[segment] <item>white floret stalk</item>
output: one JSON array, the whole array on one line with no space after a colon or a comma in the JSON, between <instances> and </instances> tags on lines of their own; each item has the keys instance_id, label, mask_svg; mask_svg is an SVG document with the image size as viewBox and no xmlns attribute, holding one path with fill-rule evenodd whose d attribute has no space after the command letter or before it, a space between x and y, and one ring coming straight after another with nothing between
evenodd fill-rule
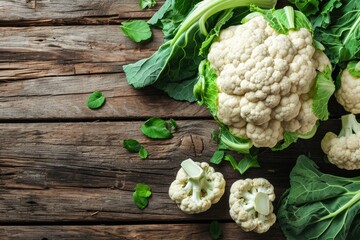
<instances>
[{"instance_id":1,"label":"white floret stalk","mask_svg":"<svg viewBox=\"0 0 360 240\"><path fill-rule=\"evenodd\" d=\"M196 23L198 22L200 27L203 34L206 35L207 33L205 26L205 23L209 17L221 11L234 8L255 5L261 8L273 8L276 4L278 0L202 0L186 18L182 23L179 28L176 34L172 40L172 46L178 40L180 36Z\"/></svg>"},{"instance_id":2,"label":"white floret stalk","mask_svg":"<svg viewBox=\"0 0 360 240\"><path fill-rule=\"evenodd\" d=\"M348 115L343 115L341 118L342 124L342 128L339 134L339 137L347 137L355 133L355 134L360 132L360 123L356 120L356 116L353 114L346 114Z\"/></svg>"},{"instance_id":3,"label":"white floret stalk","mask_svg":"<svg viewBox=\"0 0 360 240\"><path fill-rule=\"evenodd\" d=\"M243 207L248 211L252 209L253 209L258 213L262 215L268 215L270 212L270 200L267 194L263 192L259 191L258 190L257 192L255 188L250 192L243 192L243 196L246 201L246 205Z\"/></svg>"},{"instance_id":4,"label":"white floret stalk","mask_svg":"<svg viewBox=\"0 0 360 240\"><path fill-rule=\"evenodd\" d=\"M185 187L186 192L190 193L191 191L192 195L191 197L193 201L197 202L201 201L202 195L202 191L206 191L208 194L212 189L213 187L212 183L211 183L207 181L205 171L191 159L187 159L182 162L181 165L182 168L188 176L189 177L187 185Z\"/></svg>"}]
</instances>

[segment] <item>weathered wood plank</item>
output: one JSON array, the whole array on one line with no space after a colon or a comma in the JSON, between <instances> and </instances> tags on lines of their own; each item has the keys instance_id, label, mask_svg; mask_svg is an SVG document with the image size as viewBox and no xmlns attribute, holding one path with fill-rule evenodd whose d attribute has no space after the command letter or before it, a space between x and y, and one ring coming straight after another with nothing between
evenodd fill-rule
<instances>
[{"instance_id":1,"label":"weathered wood plank","mask_svg":"<svg viewBox=\"0 0 360 240\"><path fill-rule=\"evenodd\" d=\"M0 28L0 80L13 80L52 76L64 76L85 74L122 72L122 65L134 62L140 59L150 56L158 47L162 41L162 36L160 30L154 31L154 36L152 41L147 44L135 44L121 33L118 26L68 26L54 27L50 27L4 28Z\"/></svg>"},{"instance_id":2,"label":"weathered wood plank","mask_svg":"<svg viewBox=\"0 0 360 240\"><path fill-rule=\"evenodd\" d=\"M150 97L146 91L144 96L140 96L145 92L135 91L127 85L124 74L121 74L123 65L151 55L161 43L161 33L156 30L153 41L145 45L135 44L122 35L119 31L117 26L69 26L65 27L0 28L0 82L0 119L57 119L102 118L141 117L154 115L187 117L196 116L209 116L206 110L197 106L173 101L162 95L158 98ZM89 111L84 104L88 94L97 89L106 91L109 98L108 104L100 111ZM330 106L332 116L339 116L344 112L334 100ZM68 106L65 112L64 106Z\"/></svg>"},{"instance_id":3,"label":"weathered wood plank","mask_svg":"<svg viewBox=\"0 0 360 240\"><path fill-rule=\"evenodd\" d=\"M8 81L0 83L0 120L16 120L33 119L37 120L84 119L115 119L143 118L152 116L167 117L191 117L195 118L202 117L209 117L210 115L204 107L200 107L197 103L191 103L172 100L168 96L157 90L152 88L137 90L128 84L123 73L117 74L87 75L55 77L46 77L42 78L13 81ZM96 90L101 90L107 99L106 103L101 109L94 111L88 108L86 102L89 94Z\"/></svg>"},{"instance_id":4,"label":"weathered wood plank","mask_svg":"<svg viewBox=\"0 0 360 240\"><path fill-rule=\"evenodd\" d=\"M0 238L3 240L12 240L47 239L56 240L60 239L85 240L96 240L100 239L104 240L121 239L133 240L144 239L169 239L184 240L211 239L209 233L209 223L198 224L194 223L186 224L175 224L151 224L106 226L102 225L86 226L4 226L0 226ZM263 234L250 233L242 232L235 223L220 223L223 230L223 240L236 240L240 239L245 240L257 239L280 240L284 239L284 238L278 225L276 224L267 232Z\"/></svg>"},{"instance_id":5,"label":"weathered wood plank","mask_svg":"<svg viewBox=\"0 0 360 240\"><path fill-rule=\"evenodd\" d=\"M153 9L142 10L138 5L138 1L132 0L119 0L115 1L109 0L84 0L78 1L64 0L60 1L38 0L29 0L25 1L15 0L10 1L1 1L0 12L0 25L16 25L29 23L32 24L55 24L72 23L95 24L118 23L120 19L137 18L150 18L159 8L162 5L163 1L159 1Z\"/></svg>"},{"instance_id":6,"label":"weathered wood plank","mask_svg":"<svg viewBox=\"0 0 360 240\"><path fill-rule=\"evenodd\" d=\"M116 221L120 222L139 221L163 221L210 220L215 218L221 220L229 220L228 209L228 196L231 183L242 177L262 177L269 179L274 184L278 198L288 186L288 175L298 154L308 154L321 163L323 155L320 149L319 142L327 129L338 129L339 121L330 121L321 127L314 139L302 141L282 152L265 152L260 157L262 168L251 170L243 176L232 170L228 163L215 167L227 177L227 190L222 200L206 213L192 216L182 214L168 196L168 187L173 180L182 160L190 157L198 161L207 161L217 147L211 139L211 132L218 127L214 121L179 121L179 130L172 139L158 141L147 139L139 130L140 122L54 123L0 124L0 186L0 223L72 221ZM145 182L153 186L153 195L148 208L143 211L136 208L132 200L132 193L134 185L139 182ZM150 158L142 161L136 154L129 153L120 145L125 138L137 139L149 150ZM321 167L329 171L346 176L359 175L359 171L342 171L322 162Z\"/></svg>"}]
</instances>

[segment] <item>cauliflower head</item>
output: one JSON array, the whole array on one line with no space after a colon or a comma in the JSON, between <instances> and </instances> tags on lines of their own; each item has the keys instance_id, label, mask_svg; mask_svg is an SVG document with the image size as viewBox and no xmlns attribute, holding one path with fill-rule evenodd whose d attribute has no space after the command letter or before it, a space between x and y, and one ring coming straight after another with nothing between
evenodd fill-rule
<instances>
[{"instance_id":1,"label":"cauliflower head","mask_svg":"<svg viewBox=\"0 0 360 240\"><path fill-rule=\"evenodd\" d=\"M200 77L194 92L200 104L205 104L210 110L216 120L238 138L247 139L256 147L266 147L273 148L282 140L286 132L305 136L309 133L314 134L318 119L323 120L328 119L327 103L335 88L331 78L331 63L325 54L315 48L310 26L305 25L300 28L290 27L285 31L276 29L267 17L267 11L284 11L293 18L297 26L296 17L302 16L297 12L287 7L283 10L264 10L250 14L249 18L245 17L245 24L234 25L220 31L219 36L211 45L205 63L199 67Z\"/></svg>"},{"instance_id":2,"label":"cauliflower head","mask_svg":"<svg viewBox=\"0 0 360 240\"><path fill-rule=\"evenodd\" d=\"M358 69L360 66L360 61L358 62L350 62L347 68L343 70L340 76L339 83L340 86L335 93L335 96L339 104L341 104L344 108L347 111L354 114L360 114L360 69L355 70L356 66L359 65Z\"/></svg>"},{"instance_id":3,"label":"cauliflower head","mask_svg":"<svg viewBox=\"0 0 360 240\"><path fill-rule=\"evenodd\" d=\"M233 183L230 190L230 196L229 200L230 210L230 215L235 222L245 231L253 231L259 233L263 233L269 230L269 228L276 222L276 216L273 212L273 207L272 203L275 199L274 187L272 185L269 181L263 178L257 178L251 179L247 179L239 180Z\"/></svg>"},{"instance_id":4,"label":"cauliflower head","mask_svg":"<svg viewBox=\"0 0 360 240\"><path fill-rule=\"evenodd\" d=\"M327 154L328 160L333 164L342 169L351 170L360 169L360 123L357 122L355 115L349 114L342 116L342 129L338 136L334 133L330 132L326 133L324 137L321 142L321 147L324 153Z\"/></svg>"},{"instance_id":5,"label":"cauliflower head","mask_svg":"<svg viewBox=\"0 0 360 240\"><path fill-rule=\"evenodd\" d=\"M216 172L213 167L209 166L209 164L205 162L195 162L190 159L187 159L182 162L180 170L178 172L175 179L171 184L169 190L169 195L172 200L175 201L179 208L184 212L190 214L200 213L208 210L213 204L217 203L224 194L226 182L223 176L220 172Z\"/></svg>"}]
</instances>

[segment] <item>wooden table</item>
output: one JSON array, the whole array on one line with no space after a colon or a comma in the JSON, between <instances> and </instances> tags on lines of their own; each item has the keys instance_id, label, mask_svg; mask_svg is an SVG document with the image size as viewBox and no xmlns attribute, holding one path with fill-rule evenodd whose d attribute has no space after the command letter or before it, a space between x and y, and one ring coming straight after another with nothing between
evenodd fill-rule
<instances>
[{"instance_id":1,"label":"wooden table","mask_svg":"<svg viewBox=\"0 0 360 240\"><path fill-rule=\"evenodd\" d=\"M217 147L211 138L211 132L218 127L206 109L195 104L174 101L155 89L136 90L128 85L122 70L123 65L151 55L162 42L161 32L155 29L153 41L145 45L135 44L121 34L119 24L127 19L150 18L163 2L159 1L154 9L144 11L140 9L136 0L0 0L0 239L43 239L210 239L208 231L209 223L213 220L221 221L224 231L224 239L284 239L279 227L276 223L267 234L243 233L231 219L228 212L229 188L236 179L251 177L265 177L276 187L277 200L289 185L287 177L299 154L307 154L319 162L322 170L347 176L359 175L359 172L342 171L322 162L323 155L319 143L325 132L330 129L336 131L340 129L339 116L345 112L332 100L331 119L321 125L315 137L307 141L300 141L283 152L265 152L260 157L261 168L251 170L242 176L226 164L214 167L224 174L227 182L226 192L221 201L204 214L188 215L181 212L168 196L168 188L180 166L180 162L189 157L197 161L208 161ZM172 139L155 141L146 138L139 130L139 126L151 116L176 119L179 128ZM153 192L148 208L139 211L131 198L135 184L140 182L149 183ZM138 139L150 152L149 159L142 160L135 154L127 152L122 146L122 141L127 138ZM96 111L88 109L86 102L88 95L95 90L101 90L107 98L106 106Z\"/></svg>"}]
</instances>

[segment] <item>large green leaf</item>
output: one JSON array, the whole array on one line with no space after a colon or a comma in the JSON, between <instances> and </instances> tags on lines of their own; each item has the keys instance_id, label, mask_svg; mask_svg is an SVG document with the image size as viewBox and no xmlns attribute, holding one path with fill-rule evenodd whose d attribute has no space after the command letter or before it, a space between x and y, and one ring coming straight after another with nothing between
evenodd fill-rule
<instances>
[{"instance_id":1,"label":"large green leaf","mask_svg":"<svg viewBox=\"0 0 360 240\"><path fill-rule=\"evenodd\" d=\"M345 68L346 62L356 59L360 58L360 0L343 0L341 7L334 9L330 15L330 23L324 28L316 27L315 34L315 38L322 43L325 47L325 52L330 59L333 64L340 65Z\"/></svg>"},{"instance_id":2,"label":"large green leaf","mask_svg":"<svg viewBox=\"0 0 360 240\"><path fill-rule=\"evenodd\" d=\"M354 232L359 231L352 226L357 226L353 219L358 219L360 212L360 177L354 178L347 178L326 174L318 170L317 166L312 160L302 154L298 159L290 175L290 187L281 198L279 210L277 214L280 226L285 235L288 239L352 239L347 236L354 236Z\"/></svg>"}]
</instances>

